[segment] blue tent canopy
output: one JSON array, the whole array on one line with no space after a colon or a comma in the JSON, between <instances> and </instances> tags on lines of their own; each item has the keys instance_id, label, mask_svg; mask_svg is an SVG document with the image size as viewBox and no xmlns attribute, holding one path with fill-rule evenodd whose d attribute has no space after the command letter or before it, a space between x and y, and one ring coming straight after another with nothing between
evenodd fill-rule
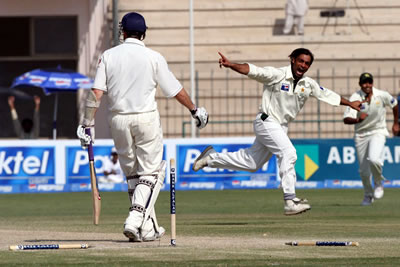
<instances>
[{"instance_id":1,"label":"blue tent canopy","mask_svg":"<svg viewBox=\"0 0 400 267\"><path fill-rule=\"evenodd\" d=\"M37 69L27 72L20 76L14 79L13 83L11 87L13 88L31 86L37 87L41 87L46 95L53 93L62 92L66 92L70 91L74 92L80 89L87 89L92 88L93 80L86 76L76 72L70 70L59 68L53 69Z\"/></svg>"},{"instance_id":2,"label":"blue tent canopy","mask_svg":"<svg viewBox=\"0 0 400 267\"><path fill-rule=\"evenodd\" d=\"M86 76L72 70L65 69L58 67L59 68L47 69L36 69L25 73L15 78L11 87L11 88L32 87L37 87L42 88L46 95L55 94L55 101L53 119L53 139L56 139L57 131L56 123L57 119L58 101L58 93L63 92L75 92L80 89L90 89L93 84L93 80Z\"/></svg>"}]
</instances>

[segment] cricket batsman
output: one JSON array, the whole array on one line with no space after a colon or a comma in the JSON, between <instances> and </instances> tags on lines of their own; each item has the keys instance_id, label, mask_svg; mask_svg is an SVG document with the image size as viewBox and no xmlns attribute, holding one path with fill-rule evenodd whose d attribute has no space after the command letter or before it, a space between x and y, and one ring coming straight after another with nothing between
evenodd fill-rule
<instances>
[{"instance_id":1,"label":"cricket batsman","mask_svg":"<svg viewBox=\"0 0 400 267\"><path fill-rule=\"evenodd\" d=\"M163 150L163 136L159 112L155 98L157 85L161 88L163 94L169 98L173 97L190 111L191 115L197 122L197 127L201 129L208 123L208 114L205 108L201 107L197 108L190 98L185 90L169 69L165 58L159 53L145 46L144 41L147 28L144 17L138 13L132 12L124 16L120 24L120 35L122 32L123 43L104 52L99 59L93 89L88 93L83 123L78 126L77 133L83 147L87 146L90 142L90 137L86 135L84 129L88 127L94 128L94 117L103 95L107 96L109 107L108 121L111 129L111 133L119 158L121 167L127 179L130 204L129 214L124 224L123 234L132 241L153 241L162 237L166 230L158 225L154 206L164 181L166 163L162 160Z\"/></svg>"}]
</instances>

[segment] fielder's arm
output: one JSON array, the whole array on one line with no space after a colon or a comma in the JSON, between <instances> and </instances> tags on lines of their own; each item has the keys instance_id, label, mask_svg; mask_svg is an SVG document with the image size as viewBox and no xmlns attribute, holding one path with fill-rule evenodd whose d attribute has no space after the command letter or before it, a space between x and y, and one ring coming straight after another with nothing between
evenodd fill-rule
<instances>
[{"instance_id":1,"label":"fielder's arm","mask_svg":"<svg viewBox=\"0 0 400 267\"><path fill-rule=\"evenodd\" d=\"M367 113L361 113L359 117L357 118L347 117L343 119L345 120L343 120L345 124L350 124L348 125L355 124L362 122L368 115Z\"/></svg>"},{"instance_id":2,"label":"fielder's arm","mask_svg":"<svg viewBox=\"0 0 400 267\"><path fill-rule=\"evenodd\" d=\"M244 75L248 75L250 68L248 64L246 63L233 63L228 60L222 53L218 52L221 58L219 60L220 69L223 65L225 68L229 68L239 73Z\"/></svg>"},{"instance_id":3,"label":"fielder's arm","mask_svg":"<svg viewBox=\"0 0 400 267\"><path fill-rule=\"evenodd\" d=\"M400 131L399 126L398 109L398 103L397 105L393 107L392 112L393 110L393 115L394 123L393 121L392 131L394 136L398 136Z\"/></svg>"},{"instance_id":4,"label":"fielder's arm","mask_svg":"<svg viewBox=\"0 0 400 267\"><path fill-rule=\"evenodd\" d=\"M361 103L361 101L351 101L351 102L348 100L342 97L341 98L340 105L348 106L358 111L360 111Z\"/></svg>"}]
</instances>

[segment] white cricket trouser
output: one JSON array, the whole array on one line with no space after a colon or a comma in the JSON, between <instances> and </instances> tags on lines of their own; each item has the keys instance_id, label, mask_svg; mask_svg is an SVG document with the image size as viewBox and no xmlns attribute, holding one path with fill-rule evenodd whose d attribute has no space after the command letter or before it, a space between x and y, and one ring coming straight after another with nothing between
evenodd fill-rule
<instances>
[{"instance_id":1,"label":"white cricket trouser","mask_svg":"<svg viewBox=\"0 0 400 267\"><path fill-rule=\"evenodd\" d=\"M156 174L162 160L163 146L163 136L159 114L158 110L150 112L137 114L122 115L120 114L113 114L110 119L111 132L119 158L120 164L125 176L146 175Z\"/></svg>"},{"instance_id":2,"label":"white cricket trouser","mask_svg":"<svg viewBox=\"0 0 400 267\"><path fill-rule=\"evenodd\" d=\"M111 132L119 158L120 164L123 171L128 180L128 192L132 208L136 207L136 209L131 210L126 222L137 228L141 227L144 218L143 213L145 209L152 192L149 183L154 184L162 159L163 147L163 137L159 113L157 110L151 112L136 114L120 115L122 114L112 114L110 120ZM143 235L152 231L153 227L151 219L148 224L146 222L141 230ZM140 180L149 182L147 184L141 183Z\"/></svg>"},{"instance_id":3,"label":"white cricket trouser","mask_svg":"<svg viewBox=\"0 0 400 267\"><path fill-rule=\"evenodd\" d=\"M297 25L297 33L300 34L304 34L304 16L299 16L291 14L287 14L286 16L285 23L283 31L284 34L288 34L291 32L293 25L293 24Z\"/></svg>"},{"instance_id":4,"label":"white cricket trouser","mask_svg":"<svg viewBox=\"0 0 400 267\"><path fill-rule=\"evenodd\" d=\"M256 137L254 142L251 147L234 152L222 153L214 153L210 155L211 160L207 162L210 167L236 170L255 171L262 167L271 157L273 154L277 156L281 181L285 199L292 199L296 196L295 191L296 175L294 167L297 158L296 151L293 145L287 135L287 127L281 125L269 117L264 121L261 120L261 113L259 113L253 123L254 130Z\"/></svg>"},{"instance_id":5,"label":"white cricket trouser","mask_svg":"<svg viewBox=\"0 0 400 267\"><path fill-rule=\"evenodd\" d=\"M380 185L385 178L384 178L382 174L383 164L383 155L386 136L382 134L371 134L373 135L365 136L361 137L356 135L355 139L355 143L357 151L359 166L359 172L363 183L365 195L373 196L373 189L371 183L371 173L374 179L374 186Z\"/></svg>"}]
</instances>

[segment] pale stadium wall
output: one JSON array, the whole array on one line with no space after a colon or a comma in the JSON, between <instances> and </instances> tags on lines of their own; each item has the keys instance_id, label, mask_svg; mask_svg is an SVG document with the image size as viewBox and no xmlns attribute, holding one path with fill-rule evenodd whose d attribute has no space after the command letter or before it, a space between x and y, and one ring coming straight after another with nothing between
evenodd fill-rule
<instances>
[{"instance_id":1,"label":"pale stadium wall","mask_svg":"<svg viewBox=\"0 0 400 267\"><path fill-rule=\"evenodd\" d=\"M194 23L195 57L197 76L197 105L206 107L210 114L210 125L197 134L202 137L210 136L253 136L251 120L255 117L261 97L262 85L236 73L218 68L218 50L223 53L232 60L240 62L251 62L261 66L274 66L278 67L288 64L288 54L297 47L308 47L314 54L316 59L308 74L326 88L331 88L348 98L358 87L358 78L361 72L368 71L375 75L375 86L388 91L394 95L398 95L399 77L397 63L400 58L398 50L400 38L396 33L400 23L400 2L393 0L377 1L309 0L310 9L305 19L305 35L281 35L285 14L284 8L286 0L271 0L267 1L255 0L244 1L238 0L204 0L194 1ZM149 27L145 41L147 46L158 51L164 55L169 63L170 69L190 93L189 32L189 1L179 0L169 0L137 1L119 0L119 20L126 12L135 11L143 14ZM344 107L335 107L310 99L297 119L290 127L289 134L292 138L346 138L353 136L353 127L342 123ZM166 100L160 95L158 100L165 137L173 137L190 136L190 114L174 100ZM344 9L346 13L345 17L331 18L321 17L320 12L331 8ZM388 109L388 124L391 128L392 115Z\"/></svg>"}]
</instances>

